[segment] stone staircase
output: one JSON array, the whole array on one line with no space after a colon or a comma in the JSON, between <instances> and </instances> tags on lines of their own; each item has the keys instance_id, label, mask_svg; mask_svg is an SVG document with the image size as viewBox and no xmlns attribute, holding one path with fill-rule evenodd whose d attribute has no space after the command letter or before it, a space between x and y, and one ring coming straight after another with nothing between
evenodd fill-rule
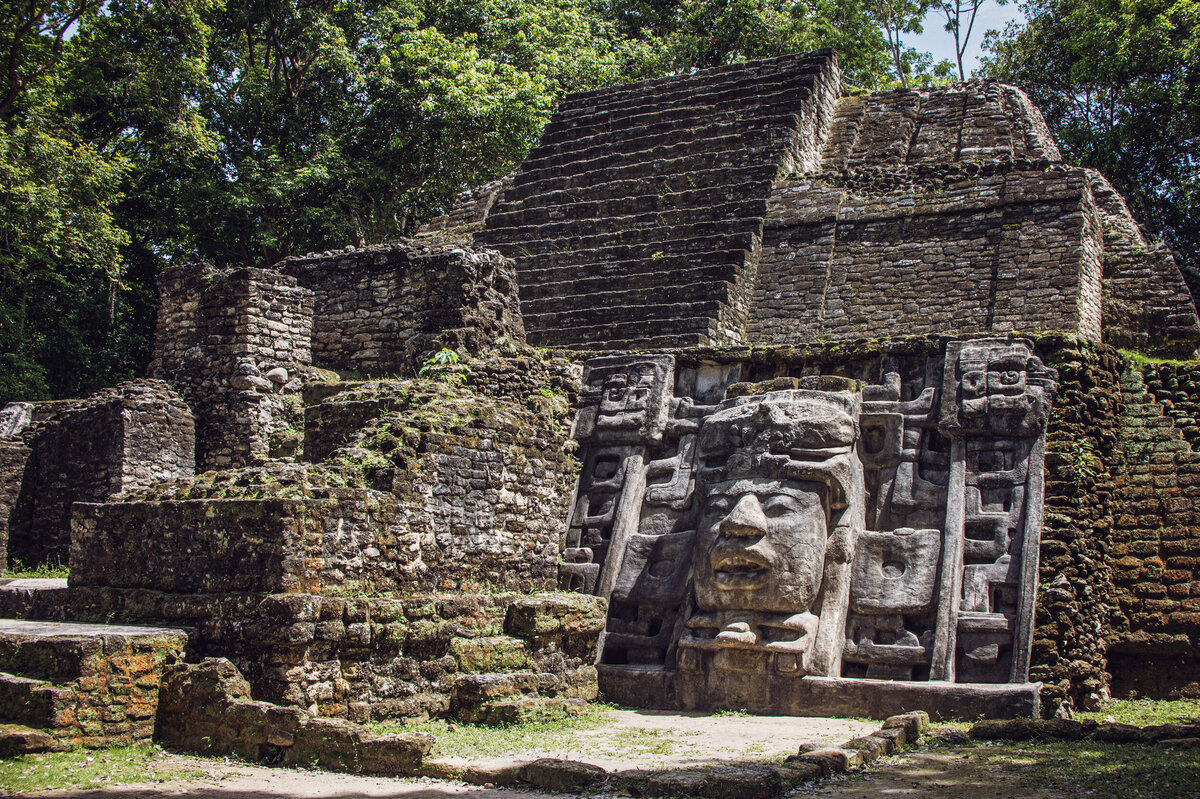
<instances>
[{"instance_id":1,"label":"stone staircase","mask_svg":"<svg viewBox=\"0 0 1200 799\"><path fill-rule=\"evenodd\" d=\"M474 245L497 249L517 262L523 316L529 341L539 345L614 349L735 343L741 340L770 184L779 173L815 158L839 89L836 62L829 51L707 70L567 96L534 150L496 198L483 230L475 234Z\"/></svg>"},{"instance_id":2,"label":"stone staircase","mask_svg":"<svg viewBox=\"0 0 1200 799\"><path fill-rule=\"evenodd\" d=\"M160 682L165 668L181 660L188 633L178 629L9 620L0 620L0 757L38 751L95 748L149 741L154 733Z\"/></svg>"}]
</instances>

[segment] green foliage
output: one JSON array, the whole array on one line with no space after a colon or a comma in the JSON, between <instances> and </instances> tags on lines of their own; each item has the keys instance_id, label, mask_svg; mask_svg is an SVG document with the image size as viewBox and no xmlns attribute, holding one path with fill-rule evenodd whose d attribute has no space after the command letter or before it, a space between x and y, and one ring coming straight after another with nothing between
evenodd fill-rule
<instances>
[{"instance_id":1,"label":"green foliage","mask_svg":"<svg viewBox=\"0 0 1200 799\"><path fill-rule=\"evenodd\" d=\"M142 745L111 748L101 751L83 750L70 752L23 755L0 761L0 792L7 795L50 790L95 788L123 783L153 783L203 778L207 772L199 766L210 765L204 761L191 758L184 765L177 757L166 755L159 746Z\"/></svg>"},{"instance_id":2,"label":"green foliage","mask_svg":"<svg viewBox=\"0 0 1200 799\"><path fill-rule=\"evenodd\" d=\"M15 558L0 573L0 577L11 578L69 578L69 567L56 561L43 563L32 566L28 566L19 559Z\"/></svg>"},{"instance_id":3,"label":"green foliage","mask_svg":"<svg viewBox=\"0 0 1200 799\"><path fill-rule=\"evenodd\" d=\"M443 348L423 361L418 373L420 377L434 380L449 385L460 385L465 382L469 367L462 363L459 355L453 349Z\"/></svg>"},{"instance_id":4,"label":"green foliage","mask_svg":"<svg viewBox=\"0 0 1200 799\"><path fill-rule=\"evenodd\" d=\"M1135 699L1120 699L1106 704L1103 710L1079 713L1079 718L1094 720L1100 722L1109 721L1140 726L1174 723L1200 723L1200 700L1194 699L1170 700Z\"/></svg>"},{"instance_id":5,"label":"green foliage","mask_svg":"<svg viewBox=\"0 0 1200 799\"><path fill-rule=\"evenodd\" d=\"M1095 452L1093 443L1087 439L1078 439L1068 443L1063 454L1067 461L1065 471L1078 486L1097 477L1103 469L1104 465Z\"/></svg>"},{"instance_id":6,"label":"green foliage","mask_svg":"<svg viewBox=\"0 0 1200 799\"><path fill-rule=\"evenodd\" d=\"M1127 199L1136 218L1171 243L1194 285L1200 265L1200 159L1195 156L1200 150L1200 6L1193 0L1029 0L1020 6L1030 21L1024 26L1013 25L990 44L994 54L985 64L987 74L1020 85L1043 111L1068 160L1101 170Z\"/></svg>"}]
</instances>

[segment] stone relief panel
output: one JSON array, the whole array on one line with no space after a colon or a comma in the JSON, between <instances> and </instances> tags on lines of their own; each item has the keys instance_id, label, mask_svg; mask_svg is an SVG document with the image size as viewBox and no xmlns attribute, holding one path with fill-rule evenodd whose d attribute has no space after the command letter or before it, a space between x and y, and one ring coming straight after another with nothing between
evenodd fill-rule
<instances>
[{"instance_id":1,"label":"stone relief panel","mask_svg":"<svg viewBox=\"0 0 1200 799\"><path fill-rule=\"evenodd\" d=\"M881 378L871 384L825 374L729 390L692 380L666 355L607 356L589 361L575 433L584 461L561 571L563 586L603 595L611 602L600 666L669 672L700 681L719 673L783 680L813 677L1024 684L1027 678L1041 516L1043 436L1056 379L1023 338L949 341L943 358L882 359ZM733 384L739 369L712 370Z\"/></svg>"}]
</instances>

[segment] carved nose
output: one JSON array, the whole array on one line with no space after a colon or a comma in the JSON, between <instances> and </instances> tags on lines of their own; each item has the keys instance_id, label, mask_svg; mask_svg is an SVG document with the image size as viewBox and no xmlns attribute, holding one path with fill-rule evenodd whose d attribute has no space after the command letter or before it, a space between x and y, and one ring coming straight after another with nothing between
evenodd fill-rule
<instances>
[{"instance_id":1,"label":"carved nose","mask_svg":"<svg viewBox=\"0 0 1200 799\"><path fill-rule=\"evenodd\" d=\"M767 521L761 505L757 497L752 494L742 496L719 524L719 532L724 535L750 537L759 537L765 534L767 530Z\"/></svg>"}]
</instances>

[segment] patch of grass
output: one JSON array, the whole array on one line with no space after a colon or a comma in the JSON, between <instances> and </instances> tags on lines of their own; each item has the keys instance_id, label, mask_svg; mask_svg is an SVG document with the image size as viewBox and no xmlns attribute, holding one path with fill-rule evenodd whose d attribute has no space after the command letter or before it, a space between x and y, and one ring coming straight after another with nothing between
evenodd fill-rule
<instances>
[{"instance_id":1,"label":"patch of grass","mask_svg":"<svg viewBox=\"0 0 1200 799\"><path fill-rule=\"evenodd\" d=\"M1161 357L1133 350L1125 349L1119 349L1118 351L1124 358L1137 364L1160 364L1176 366L1187 364L1194 364L1195 360L1184 360Z\"/></svg>"},{"instance_id":2,"label":"patch of grass","mask_svg":"<svg viewBox=\"0 0 1200 799\"><path fill-rule=\"evenodd\" d=\"M596 747L601 754L611 756L628 755L632 756L651 755L666 755L674 753L677 742L660 730L627 729L604 734L597 742Z\"/></svg>"},{"instance_id":3,"label":"patch of grass","mask_svg":"<svg viewBox=\"0 0 1200 799\"><path fill-rule=\"evenodd\" d=\"M56 561L30 566L25 565L20 559L13 559L11 563L7 568L0 571L0 577L9 578L67 578L69 574L69 567Z\"/></svg>"},{"instance_id":4,"label":"patch of grass","mask_svg":"<svg viewBox=\"0 0 1200 799\"><path fill-rule=\"evenodd\" d=\"M560 715L507 726L498 727L439 719L416 723L384 723L367 725L379 734L402 732L422 732L432 734L436 740L432 755L480 759L506 756L522 751L561 748L571 745L575 731L597 728L606 722L612 706L590 703L583 711L575 715Z\"/></svg>"},{"instance_id":5,"label":"patch of grass","mask_svg":"<svg viewBox=\"0 0 1200 799\"><path fill-rule=\"evenodd\" d=\"M1020 772L1023 789L1052 788L1066 793L1102 796L1106 799L1138 799L1192 796L1200 795L1200 757L1192 750L1174 750L1152 745L1110 744L1087 742L1047 742L1015 745L984 745L969 750L972 764L988 771L999 770Z\"/></svg>"},{"instance_id":6,"label":"patch of grass","mask_svg":"<svg viewBox=\"0 0 1200 799\"><path fill-rule=\"evenodd\" d=\"M1200 723L1200 700L1194 699L1168 700L1135 699L1114 700L1102 710L1077 713L1079 718L1102 722L1112 717L1115 722L1143 726L1171 723Z\"/></svg>"},{"instance_id":7,"label":"patch of grass","mask_svg":"<svg viewBox=\"0 0 1200 799\"><path fill-rule=\"evenodd\" d=\"M183 768L166 760L164 752L156 745L119 747L106 750L22 755L10 760L0 760L0 794L5 794L66 788L90 788L123 783L165 782L203 777L206 773L200 770Z\"/></svg>"}]
</instances>

